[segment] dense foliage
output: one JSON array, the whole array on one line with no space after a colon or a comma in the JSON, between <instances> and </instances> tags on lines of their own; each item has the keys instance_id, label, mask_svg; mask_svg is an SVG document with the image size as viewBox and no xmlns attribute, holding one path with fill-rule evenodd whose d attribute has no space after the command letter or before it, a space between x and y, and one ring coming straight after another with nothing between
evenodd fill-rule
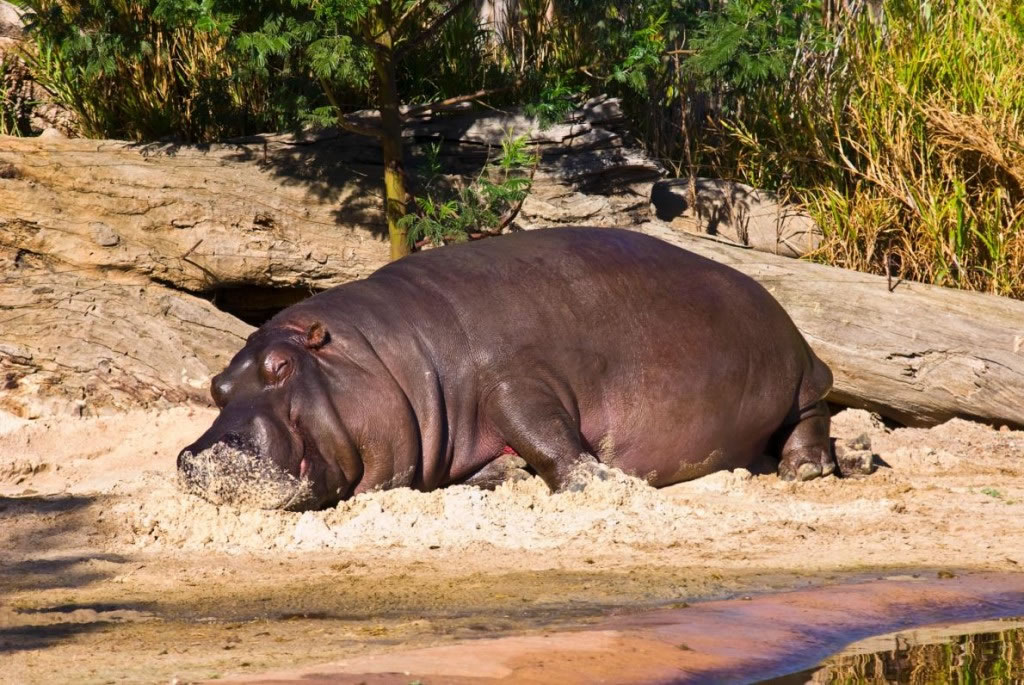
<instances>
[{"instance_id":1,"label":"dense foliage","mask_svg":"<svg viewBox=\"0 0 1024 685\"><path fill-rule=\"evenodd\" d=\"M401 110L468 94L493 106L523 105L545 123L555 121L584 96L605 92L621 97L639 141L678 175L721 176L745 181L806 205L826 230L826 242L816 258L845 266L961 287L1024 297L1024 132L1024 5L1012 0L744 0L313 0L21 0L33 16L32 68L48 89L76 110L85 135L206 141L254 131L346 122L345 115L365 107L393 113L392 129L381 140L394 140ZM503 214L483 211L475 190L465 197L424 191L415 203L406 198L399 148L387 192L394 245L423 238ZM481 24L482 6L491 7L490 24ZM399 222L410 207L419 218ZM451 226L438 229L442 212Z\"/></svg>"}]
</instances>

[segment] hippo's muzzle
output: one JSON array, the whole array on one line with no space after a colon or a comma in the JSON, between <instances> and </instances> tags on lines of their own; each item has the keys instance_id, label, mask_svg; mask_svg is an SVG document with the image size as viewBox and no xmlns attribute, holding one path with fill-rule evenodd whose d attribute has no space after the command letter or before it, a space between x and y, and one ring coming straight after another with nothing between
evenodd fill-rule
<instances>
[{"instance_id":1,"label":"hippo's muzzle","mask_svg":"<svg viewBox=\"0 0 1024 685\"><path fill-rule=\"evenodd\" d=\"M318 501L307 473L303 473L301 466L296 473L279 463L290 453L286 438L277 436L272 420L260 419L248 421L246 425L224 426L231 423L230 417L222 417L200 439L180 452L177 459L179 483L185 491L208 500L215 504L226 504L263 509L303 510L315 507Z\"/></svg>"},{"instance_id":2,"label":"hippo's muzzle","mask_svg":"<svg viewBox=\"0 0 1024 685\"><path fill-rule=\"evenodd\" d=\"M303 510L314 508L317 502L309 479L298 478L275 465L272 461L236 447L226 441L214 443L211 447L195 453L187 448L178 455L179 483L184 490L219 505L225 504L262 509Z\"/></svg>"}]
</instances>

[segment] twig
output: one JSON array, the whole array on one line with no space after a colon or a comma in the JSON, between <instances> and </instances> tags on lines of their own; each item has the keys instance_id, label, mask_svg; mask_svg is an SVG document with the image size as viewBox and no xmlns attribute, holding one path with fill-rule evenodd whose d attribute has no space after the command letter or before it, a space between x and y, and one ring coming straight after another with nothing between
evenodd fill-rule
<instances>
[{"instance_id":1,"label":"twig","mask_svg":"<svg viewBox=\"0 0 1024 685\"><path fill-rule=\"evenodd\" d=\"M342 110L334 92L326 78L322 77L320 79L321 86L331 105L336 110L338 125L345 130L357 134L379 139L383 137L383 131L377 127L365 126L349 121Z\"/></svg>"},{"instance_id":2,"label":"twig","mask_svg":"<svg viewBox=\"0 0 1024 685\"><path fill-rule=\"evenodd\" d=\"M894 262L893 255L891 252L886 252L886 271L888 292L892 293L896 289L903 279L901 274L894 283L892 279L893 274L892 274Z\"/></svg>"},{"instance_id":3,"label":"twig","mask_svg":"<svg viewBox=\"0 0 1024 685\"><path fill-rule=\"evenodd\" d=\"M401 115L407 119L434 110L455 105L513 89L521 84L518 81L516 84L490 89L482 89L466 95L452 97L444 100L415 106L409 108Z\"/></svg>"},{"instance_id":4,"label":"twig","mask_svg":"<svg viewBox=\"0 0 1024 685\"><path fill-rule=\"evenodd\" d=\"M399 33L405 24L412 16L426 5L430 0L418 0L395 22Z\"/></svg>"}]
</instances>

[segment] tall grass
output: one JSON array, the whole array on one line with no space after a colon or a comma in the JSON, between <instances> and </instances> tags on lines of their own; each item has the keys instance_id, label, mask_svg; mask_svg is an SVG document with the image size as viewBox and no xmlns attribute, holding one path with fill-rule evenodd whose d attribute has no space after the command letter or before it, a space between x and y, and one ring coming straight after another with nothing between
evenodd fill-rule
<instances>
[{"instance_id":1,"label":"tall grass","mask_svg":"<svg viewBox=\"0 0 1024 685\"><path fill-rule=\"evenodd\" d=\"M730 145L714 159L721 169L766 186L776 185L806 203L824 229L826 240L817 257L832 264L961 288L1024 297L1024 6L1015 0L887 0L880 18L864 13L846 18L837 34L836 59L829 70L813 59L802 66L794 81L799 87L783 94L764 93L746 108L745 116L725 122Z\"/></svg>"}]
</instances>

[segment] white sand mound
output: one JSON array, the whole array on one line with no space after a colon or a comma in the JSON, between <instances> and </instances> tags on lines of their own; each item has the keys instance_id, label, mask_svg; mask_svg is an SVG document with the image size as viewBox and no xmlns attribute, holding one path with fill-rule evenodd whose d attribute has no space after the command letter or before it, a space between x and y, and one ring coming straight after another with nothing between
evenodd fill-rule
<instances>
[{"instance_id":1,"label":"white sand mound","mask_svg":"<svg viewBox=\"0 0 1024 685\"><path fill-rule=\"evenodd\" d=\"M565 545L574 541L636 544L641 543L667 544L673 540L683 522L700 515L692 507L677 505L643 481L609 468L606 479L591 478L583 491L552 495L539 477L504 485L491 492L464 485L426 493L403 488L360 495L329 510L301 514L230 506L217 506L192 495L181 493L167 476L150 475L153 490L144 501L126 501L115 510L129 525L133 545L170 545L187 548L215 547L219 549L352 549L365 547L458 548L480 543L512 549L537 549Z\"/></svg>"}]
</instances>

